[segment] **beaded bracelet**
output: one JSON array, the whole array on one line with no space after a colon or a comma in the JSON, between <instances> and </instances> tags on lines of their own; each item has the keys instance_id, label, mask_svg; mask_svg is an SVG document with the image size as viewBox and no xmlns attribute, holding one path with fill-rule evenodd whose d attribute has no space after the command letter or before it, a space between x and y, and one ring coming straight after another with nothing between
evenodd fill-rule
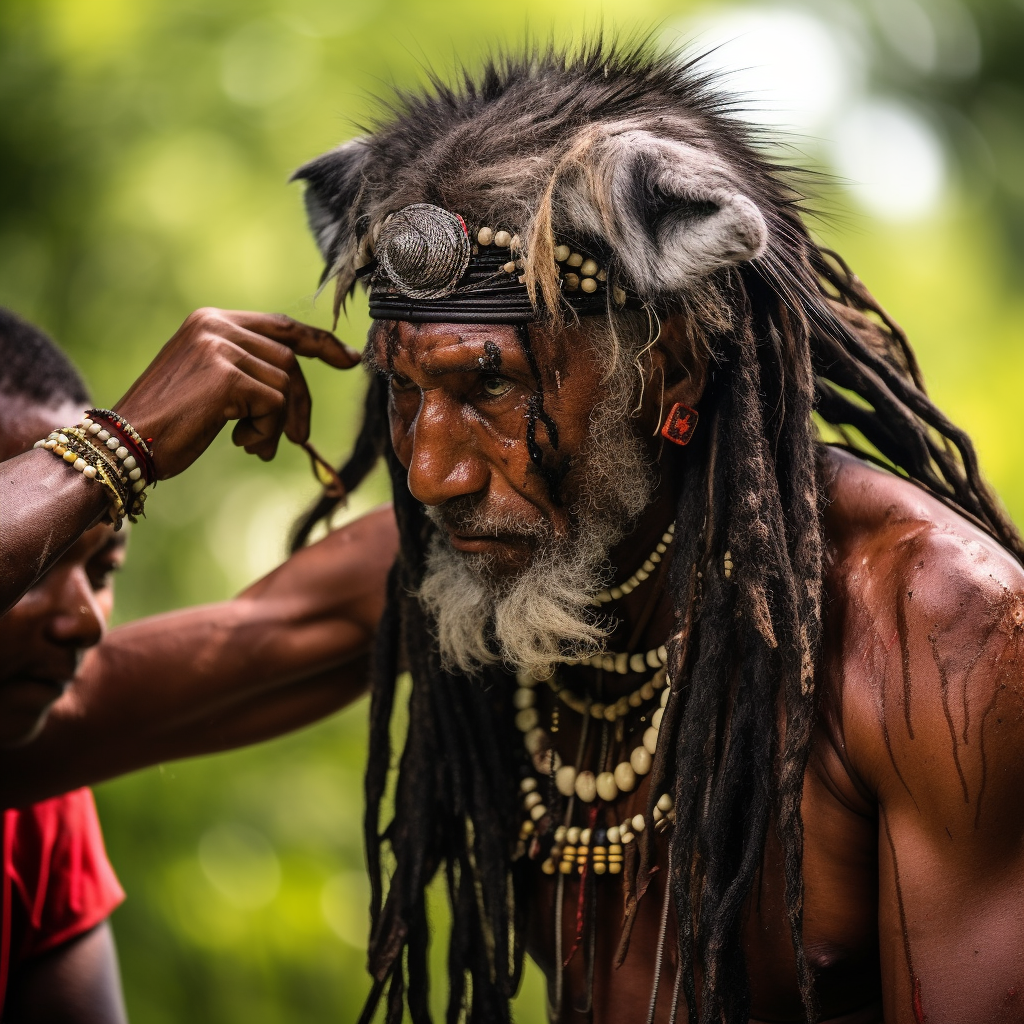
<instances>
[{"instance_id":1,"label":"beaded bracelet","mask_svg":"<svg viewBox=\"0 0 1024 1024\"><path fill-rule=\"evenodd\" d=\"M98 481L108 492L110 499L109 517L116 530L120 529L125 517L134 524L143 512L146 496L146 488L155 478L151 449L126 421L107 410L90 410L97 418L87 415L79 425L57 429L33 446L51 451L89 479Z\"/></svg>"}]
</instances>

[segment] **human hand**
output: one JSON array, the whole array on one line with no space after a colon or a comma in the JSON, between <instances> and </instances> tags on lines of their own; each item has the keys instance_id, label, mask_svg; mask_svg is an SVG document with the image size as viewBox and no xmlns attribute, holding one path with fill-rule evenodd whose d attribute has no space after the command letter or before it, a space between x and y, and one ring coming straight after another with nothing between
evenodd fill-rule
<instances>
[{"instance_id":1,"label":"human hand","mask_svg":"<svg viewBox=\"0 0 1024 1024\"><path fill-rule=\"evenodd\" d=\"M114 408L145 438L153 437L153 456L158 480L180 474L199 457L229 420L238 420L233 432L233 442L266 461L274 458L282 431L290 440L300 444L308 440L311 398L296 355L317 358L341 370L358 365L361 355L328 332L277 314L203 308L192 313Z\"/></svg>"}]
</instances>

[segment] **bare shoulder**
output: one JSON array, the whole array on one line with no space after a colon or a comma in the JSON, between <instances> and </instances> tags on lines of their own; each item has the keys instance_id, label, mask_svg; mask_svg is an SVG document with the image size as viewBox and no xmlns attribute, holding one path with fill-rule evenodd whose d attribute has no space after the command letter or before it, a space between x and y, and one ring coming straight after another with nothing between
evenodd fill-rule
<instances>
[{"instance_id":1,"label":"bare shoulder","mask_svg":"<svg viewBox=\"0 0 1024 1024\"><path fill-rule=\"evenodd\" d=\"M1024 686L1024 570L1009 552L969 521L911 483L841 452L830 455L832 470L824 529L831 558L827 573L826 675L842 712L843 731L850 758L867 785L879 795L942 804L944 821L953 809L981 817L982 796L990 782L992 766L998 762L1004 780L1024 781Z\"/></svg>"}]
</instances>

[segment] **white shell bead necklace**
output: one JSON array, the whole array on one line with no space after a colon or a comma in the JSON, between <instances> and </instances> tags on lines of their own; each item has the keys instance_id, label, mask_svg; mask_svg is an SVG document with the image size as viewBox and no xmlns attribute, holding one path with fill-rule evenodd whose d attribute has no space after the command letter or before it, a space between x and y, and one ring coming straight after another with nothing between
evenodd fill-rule
<instances>
[{"instance_id":1,"label":"white shell bead necklace","mask_svg":"<svg viewBox=\"0 0 1024 1024\"><path fill-rule=\"evenodd\" d=\"M667 684L667 670L661 666L650 679L627 695L607 704L580 697L568 688L561 685L556 673L547 679L547 683L558 699L576 713L612 723L640 707ZM525 724L530 729L537 724L538 718L535 708L536 700L535 687L539 680L527 673L520 673L517 677L520 685L513 693L513 704L517 711L516 722Z\"/></svg>"},{"instance_id":2,"label":"white shell bead necklace","mask_svg":"<svg viewBox=\"0 0 1024 1024\"><path fill-rule=\"evenodd\" d=\"M604 589L593 596L590 603L596 605L606 604L628 595L651 575L674 539L675 524L672 522L654 549L639 569L625 581L619 585Z\"/></svg>"},{"instance_id":3,"label":"white shell bead necklace","mask_svg":"<svg viewBox=\"0 0 1024 1024\"><path fill-rule=\"evenodd\" d=\"M586 805L598 798L606 802L612 802L622 793L628 793L635 789L639 779L650 772L660 732L660 728L671 687L664 686L660 705L654 712L638 746L632 751L628 758L617 764L614 770L597 773L587 770L579 771L575 766L564 764L553 750L549 766L554 775L555 787L562 796L577 798ZM524 735L524 744L531 757L546 748L551 749L551 738L537 725L538 717L535 707L531 707L518 711L515 725ZM535 823L549 812L541 800L531 799L530 816Z\"/></svg>"}]
</instances>

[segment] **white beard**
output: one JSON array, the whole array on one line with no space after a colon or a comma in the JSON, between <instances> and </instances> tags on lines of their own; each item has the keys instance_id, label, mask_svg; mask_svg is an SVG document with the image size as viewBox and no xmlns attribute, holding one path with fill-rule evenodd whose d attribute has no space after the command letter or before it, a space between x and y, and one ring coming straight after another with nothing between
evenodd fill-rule
<instances>
[{"instance_id":1,"label":"white beard","mask_svg":"<svg viewBox=\"0 0 1024 1024\"><path fill-rule=\"evenodd\" d=\"M513 579L491 572L488 556L468 555L452 548L447 532L439 528L428 553L426 572L418 596L423 608L434 618L442 660L447 668L475 674L481 667L501 662L513 670L524 670L544 679L559 661L590 656L600 650L609 628L601 623L590 600L609 581L608 553L631 529L649 502L654 487L651 460L631 426L628 415L634 391L623 378L609 382L610 394L592 412L589 439L570 478L578 482L569 511L572 526L566 538L556 537L549 521L527 528L515 521L500 521L477 511L463 498L455 508L458 523L478 533L528 535L537 543L530 566ZM444 522L442 508L427 508L427 513L439 526Z\"/></svg>"}]
</instances>

